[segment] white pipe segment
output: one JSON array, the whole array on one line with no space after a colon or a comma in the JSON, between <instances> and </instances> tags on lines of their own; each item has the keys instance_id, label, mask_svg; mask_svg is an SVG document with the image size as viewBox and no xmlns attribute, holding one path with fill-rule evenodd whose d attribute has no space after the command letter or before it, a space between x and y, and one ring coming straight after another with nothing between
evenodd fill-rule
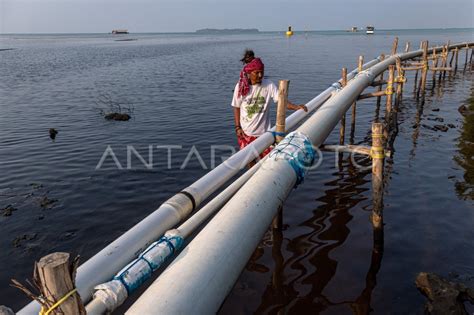
<instances>
[{"instance_id":1,"label":"white pipe segment","mask_svg":"<svg viewBox=\"0 0 474 315\"><path fill-rule=\"evenodd\" d=\"M78 268L76 279L76 285L84 303L88 302L92 298L93 288L97 285L111 280L115 274L131 261L150 244L187 217L205 199L220 188L235 175L239 172L241 168L254 159L274 142L274 137L270 132L266 132L244 149L239 151L184 190L185 194L179 193L172 197L144 219L92 257ZM340 83L336 82L320 94L306 104L308 111L298 110L286 118L286 125L288 130L293 128L307 115L321 106L332 94L340 88ZM40 311L40 304L34 300L18 312L19 315L36 314ZM378 63L379 59L374 59L363 66L368 67ZM353 70L348 76L350 78L356 75L357 70Z\"/></svg>"},{"instance_id":2,"label":"white pipe segment","mask_svg":"<svg viewBox=\"0 0 474 315\"><path fill-rule=\"evenodd\" d=\"M236 192L260 167L267 158L269 156L266 156L231 184L191 217L178 227L179 235L184 239L188 237L195 230L206 220L226 203ZM90 315L98 315L113 311L116 308L123 303L123 301L111 303L105 301L102 295L96 295L94 292L94 296L90 303L86 305L86 312ZM107 300L117 300L112 298ZM102 293L106 294L107 292Z\"/></svg>"},{"instance_id":3,"label":"white pipe segment","mask_svg":"<svg viewBox=\"0 0 474 315\"><path fill-rule=\"evenodd\" d=\"M232 198L223 208L202 230L162 274L142 295L126 313L131 315L148 314L209 314L216 313L270 224L272 219L294 185L296 178L295 171L286 160L277 160L269 158L252 177ZM422 51L418 51L392 56L360 73L341 90L321 106L298 130L309 138L314 146L320 146L338 123L342 116L365 88L383 71L396 62L396 57L405 60L421 55ZM450 45L450 48L460 47L467 44Z\"/></svg>"},{"instance_id":4,"label":"white pipe segment","mask_svg":"<svg viewBox=\"0 0 474 315\"><path fill-rule=\"evenodd\" d=\"M292 188L296 180L296 176L293 169L286 161L269 159L264 164L204 228L149 288L141 296L125 314L160 314L164 315L187 314L215 314L218 309L237 279L252 253L270 224L278 208Z\"/></svg>"}]
</instances>

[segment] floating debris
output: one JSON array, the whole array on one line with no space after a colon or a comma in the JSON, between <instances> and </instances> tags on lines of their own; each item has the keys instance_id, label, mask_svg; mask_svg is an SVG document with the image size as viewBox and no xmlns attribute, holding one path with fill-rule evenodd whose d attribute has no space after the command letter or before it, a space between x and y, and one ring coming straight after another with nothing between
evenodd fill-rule
<instances>
[{"instance_id":1,"label":"floating debris","mask_svg":"<svg viewBox=\"0 0 474 315\"><path fill-rule=\"evenodd\" d=\"M1 210L2 215L6 217L7 216L11 216L14 210L15 212L17 209L10 205L7 205L6 207Z\"/></svg>"},{"instance_id":2,"label":"floating debris","mask_svg":"<svg viewBox=\"0 0 474 315\"><path fill-rule=\"evenodd\" d=\"M124 121L128 121L132 116L134 112L134 107L132 103L126 102L120 102L113 100L111 96L107 94L98 96L96 103L99 107L100 114L107 120Z\"/></svg>"},{"instance_id":3,"label":"floating debris","mask_svg":"<svg viewBox=\"0 0 474 315\"><path fill-rule=\"evenodd\" d=\"M434 125L434 130L438 130L444 132L448 131L450 129L447 126L443 125Z\"/></svg>"},{"instance_id":4,"label":"floating debris","mask_svg":"<svg viewBox=\"0 0 474 315\"><path fill-rule=\"evenodd\" d=\"M52 128L50 128L49 131L49 135L52 140L54 140L55 139L57 134L58 134L58 131L56 129Z\"/></svg>"},{"instance_id":5,"label":"floating debris","mask_svg":"<svg viewBox=\"0 0 474 315\"><path fill-rule=\"evenodd\" d=\"M18 248L19 247L20 247L22 242L24 241L28 241L35 240L37 237L37 233L31 233L27 234L24 234L15 238L12 242L13 246Z\"/></svg>"},{"instance_id":6,"label":"floating debris","mask_svg":"<svg viewBox=\"0 0 474 315\"><path fill-rule=\"evenodd\" d=\"M124 121L128 121L131 117L130 115L122 113L109 113L111 114L107 114L103 117L108 120Z\"/></svg>"},{"instance_id":7,"label":"floating debris","mask_svg":"<svg viewBox=\"0 0 474 315\"><path fill-rule=\"evenodd\" d=\"M441 110L438 108L433 108L432 111L437 112Z\"/></svg>"},{"instance_id":8,"label":"floating debris","mask_svg":"<svg viewBox=\"0 0 474 315\"><path fill-rule=\"evenodd\" d=\"M30 186L32 186L33 189L38 189L43 188L43 185L38 183L31 183Z\"/></svg>"},{"instance_id":9,"label":"floating debris","mask_svg":"<svg viewBox=\"0 0 474 315\"><path fill-rule=\"evenodd\" d=\"M453 124L447 124L448 127L452 129L457 127Z\"/></svg>"},{"instance_id":10,"label":"floating debris","mask_svg":"<svg viewBox=\"0 0 474 315\"><path fill-rule=\"evenodd\" d=\"M51 207L54 203L58 201L57 199L50 199L46 196L45 196L41 199L40 204L40 206L43 208L51 208Z\"/></svg>"}]
</instances>

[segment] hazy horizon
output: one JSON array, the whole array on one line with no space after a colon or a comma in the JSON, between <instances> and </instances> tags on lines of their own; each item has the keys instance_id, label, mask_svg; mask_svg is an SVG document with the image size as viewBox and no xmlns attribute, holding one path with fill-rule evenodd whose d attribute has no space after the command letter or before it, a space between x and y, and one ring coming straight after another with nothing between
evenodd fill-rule
<instances>
[{"instance_id":1,"label":"hazy horizon","mask_svg":"<svg viewBox=\"0 0 474 315\"><path fill-rule=\"evenodd\" d=\"M291 2L280 0L262 0L257 2L246 0L205 0L201 1L185 0L143 0L133 1L117 0L0 0L0 34L66 33L107 33L114 29L126 29L134 33L186 33L205 28L256 28L263 32L282 31L291 25L295 31L319 31L346 30L353 26L363 27L373 25L380 30L405 29L429 29L474 28L474 5L472 0L453 0L448 3L443 0L400 0L396 5L386 0L361 0L357 2L344 2L297 0Z\"/></svg>"},{"instance_id":2,"label":"hazy horizon","mask_svg":"<svg viewBox=\"0 0 474 315\"><path fill-rule=\"evenodd\" d=\"M77 35L84 34L106 34L111 33L112 29L107 32L86 32L88 33L80 32L60 32L42 33L38 32L26 33L0 33L0 35L52 35L56 34L60 35L77 34ZM422 30L455 30L470 29L474 30L474 27L453 27L451 28L405 28L389 29L375 28L376 31L399 31ZM134 32L128 29L126 30L133 34L189 34L196 33L197 30L190 31L162 32L147 31L145 32ZM347 31L351 28L344 29L310 30L298 30L293 28L294 33L305 32L327 32ZM259 30L259 34L260 33L286 32L286 28L282 30ZM365 32L365 26L361 26L357 28L359 32ZM221 28L208 28L211 29L217 29L221 30L228 29L235 29L230 27L225 27Z\"/></svg>"}]
</instances>

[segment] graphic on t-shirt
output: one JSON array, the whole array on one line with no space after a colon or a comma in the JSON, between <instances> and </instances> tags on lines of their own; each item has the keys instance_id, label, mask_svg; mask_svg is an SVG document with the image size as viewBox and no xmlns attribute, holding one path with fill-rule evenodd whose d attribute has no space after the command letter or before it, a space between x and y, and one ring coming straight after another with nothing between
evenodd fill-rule
<instances>
[{"instance_id":1,"label":"graphic on t-shirt","mask_svg":"<svg viewBox=\"0 0 474 315\"><path fill-rule=\"evenodd\" d=\"M261 113L266 102L265 98L262 96L260 96L260 90L257 94L257 96L252 98L249 103L251 103L249 105L245 106L246 112L247 110L247 116L250 121L256 113Z\"/></svg>"}]
</instances>

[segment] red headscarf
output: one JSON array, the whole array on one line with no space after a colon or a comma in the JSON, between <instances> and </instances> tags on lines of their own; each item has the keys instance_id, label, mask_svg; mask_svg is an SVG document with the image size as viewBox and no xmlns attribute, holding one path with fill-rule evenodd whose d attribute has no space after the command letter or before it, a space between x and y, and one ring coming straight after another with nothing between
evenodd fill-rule
<instances>
[{"instance_id":1,"label":"red headscarf","mask_svg":"<svg viewBox=\"0 0 474 315\"><path fill-rule=\"evenodd\" d=\"M252 60L252 61L245 65L240 73L239 85L238 89L238 97L247 95L250 89L249 86L249 81L248 74L253 71L259 70L260 71L264 71L264 65L260 58L256 58Z\"/></svg>"}]
</instances>

